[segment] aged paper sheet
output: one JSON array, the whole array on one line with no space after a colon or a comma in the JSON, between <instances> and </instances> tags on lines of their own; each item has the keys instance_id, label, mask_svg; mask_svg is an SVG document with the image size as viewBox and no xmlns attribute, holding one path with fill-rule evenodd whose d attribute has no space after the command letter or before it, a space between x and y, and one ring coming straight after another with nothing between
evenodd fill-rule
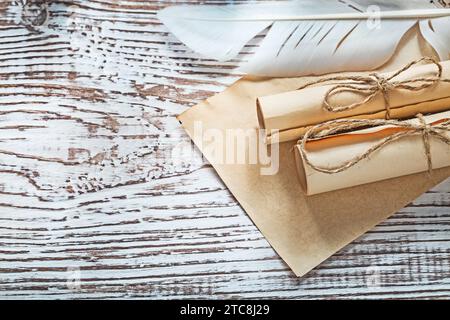
<instances>
[{"instance_id":1,"label":"aged paper sheet","mask_svg":"<svg viewBox=\"0 0 450 320\"><path fill-rule=\"evenodd\" d=\"M280 144L280 160L278 173L274 175L261 175L261 164L229 164L213 160L217 157L212 152L209 144L196 134L195 125L201 123L203 132L211 129L225 133L227 129L258 129L255 98L293 90L311 80L310 78L270 79L243 78L225 91L201 103L179 116L179 120L190 136L214 167L221 178L235 197L276 251L291 268L297 276L302 276L343 247L391 215L434 186L450 176L450 168L435 170L431 177L426 173L417 174L308 197L304 193L297 178L293 150L294 142ZM405 40L395 58L386 68L391 70L428 53L420 39L414 34L410 34ZM246 140L247 148L253 147Z\"/></svg>"}]
</instances>

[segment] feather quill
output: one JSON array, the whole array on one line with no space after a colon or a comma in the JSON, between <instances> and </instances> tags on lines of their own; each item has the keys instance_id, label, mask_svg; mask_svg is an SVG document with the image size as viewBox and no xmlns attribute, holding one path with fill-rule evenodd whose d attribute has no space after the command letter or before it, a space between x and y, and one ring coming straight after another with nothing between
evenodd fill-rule
<instances>
[{"instance_id":1,"label":"feather quill","mask_svg":"<svg viewBox=\"0 0 450 320\"><path fill-rule=\"evenodd\" d=\"M212 6L177 6L166 8L158 13L159 18L175 36L193 50L206 57L221 61L234 60L249 41L260 35L264 36L253 56L241 66L241 71L250 74L268 76L294 76L320 74L342 71L357 71L377 68L389 60L394 53L400 41L411 28L418 25L423 36L436 51L442 60L450 58L450 10L424 0L298 0L294 1L244 5Z\"/></svg>"}]
</instances>

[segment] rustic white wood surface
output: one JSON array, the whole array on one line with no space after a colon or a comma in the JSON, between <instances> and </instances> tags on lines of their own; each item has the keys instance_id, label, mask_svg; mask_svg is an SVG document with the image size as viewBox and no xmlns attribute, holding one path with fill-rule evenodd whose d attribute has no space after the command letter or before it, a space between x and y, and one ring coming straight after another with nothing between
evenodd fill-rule
<instances>
[{"instance_id":1,"label":"rustic white wood surface","mask_svg":"<svg viewBox=\"0 0 450 320\"><path fill-rule=\"evenodd\" d=\"M232 71L233 64L202 60L179 43L156 19L155 12L168 5L195 1L113 0L33 0L35 7L25 6L26 0L0 0L0 298L20 298L295 298L450 298L450 180L429 192L328 260L305 277L298 279L280 259L230 194L209 165L196 161L172 161L172 150L188 139L174 117L203 99L221 91L238 78ZM206 1L221 4L226 0ZM46 16L45 2L48 3L48 20Z\"/></svg>"}]
</instances>

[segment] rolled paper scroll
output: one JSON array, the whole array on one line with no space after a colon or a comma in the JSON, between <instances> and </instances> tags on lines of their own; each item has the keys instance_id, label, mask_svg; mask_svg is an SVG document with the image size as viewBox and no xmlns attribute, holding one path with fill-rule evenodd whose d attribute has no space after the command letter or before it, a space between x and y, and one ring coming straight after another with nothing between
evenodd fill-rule
<instances>
[{"instance_id":1,"label":"rolled paper scroll","mask_svg":"<svg viewBox=\"0 0 450 320\"><path fill-rule=\"evenodd\" d=\"M300 139L310 126L327 121L344 118L359 119L404 119L413 117L418 113L428 114L450 110L450 61L438 63L429 58L424 58L411 63L395 73L372 74L365 76L336 76L325 78L304 87L298 90L257 98L257 111L260 127L267 130L266 142L270 144L273 138L272 132L277 132L279 142ZM421 64L425 61L434 63Z\"/></svg>"},{"instance_id":2,"label":"rolled paper scroll","mask_svg":"<svg viewBox=\"0 0 450 320\"><path fill-rule=\"evenodd\" d=\"M307 195L313 195L335 190L412 174L429 170L450 166L450 111L444 112L403 121L393 120L371 120L347 119L335 120L312 127L306 132L304 137L294 148L297 169L300 182ZM336 134L344 127L348 129L365 128L347 133Z\"/></svg>"}]
</instances>

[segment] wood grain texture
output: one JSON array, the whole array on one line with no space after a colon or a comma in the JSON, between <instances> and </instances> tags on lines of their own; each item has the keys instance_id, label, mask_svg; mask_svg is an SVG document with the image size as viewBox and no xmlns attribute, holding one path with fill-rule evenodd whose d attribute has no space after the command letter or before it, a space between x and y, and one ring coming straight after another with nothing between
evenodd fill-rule
<instances>
[{"instance_id":1,"label":"wood grain texture","mask_svg":"<svg viewBox=\"0 0 450 320\"><path fill-rule=\"evenodd\" d=\"M199 58L180 43L157 21L156 12L167 5L206 1L102 0L33 0L1 0L0 5L0 297L8 299L29 298L250 298L450 298L450 180L444 182L332 257L305 277L298 280L272 249L221 182L211 167L199 159L180 159L173 156L181 148L191 143L174 117L201 100L221 91L238 78L233 69L237 62L220 63ZM213 0L206 3L224 4L228 1Z\"/></svg>"}]
</instances>

